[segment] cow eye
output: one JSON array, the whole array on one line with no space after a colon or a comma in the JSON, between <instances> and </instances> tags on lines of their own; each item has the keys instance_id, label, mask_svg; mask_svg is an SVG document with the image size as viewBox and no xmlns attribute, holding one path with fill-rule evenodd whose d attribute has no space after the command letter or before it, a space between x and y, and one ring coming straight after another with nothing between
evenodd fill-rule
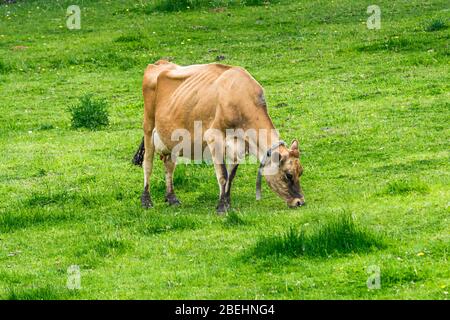
<instances>
[{"instance_id":1,"label":"cow eye","mask_svg":"<svg viewBox=\"0 0 450 320\"><path fill-rule=\"evenodd\" d=\"M290 173L286 173L285 175L288 180L292 180L293 177Z\"/></svg>"}]
</instances>

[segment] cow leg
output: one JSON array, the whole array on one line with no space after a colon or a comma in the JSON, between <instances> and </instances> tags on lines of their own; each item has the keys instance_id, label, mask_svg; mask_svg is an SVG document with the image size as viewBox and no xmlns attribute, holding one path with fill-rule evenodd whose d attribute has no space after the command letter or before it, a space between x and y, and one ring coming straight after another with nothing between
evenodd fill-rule
<instances>
[{"instance_id":1,"label":"cow leg","mask_svg":"<svg viewBox=\"0 0 450 320\"><path fill-rule=\"evenodd\" d=\"M229 173L227 181L225 188L225 200L228 204L229 208L231 205L231 187L232 183L237 171L239 164L232 164L229 168L228 173Z\"/></svg>"},{"instance_id":2,"label":"cow leg","mask_svg":"<svg viewBox=\"0 0 450 320\"><path fill-rule=\"evenodd\" d=\"M230 203L229 200L226 195L226 187L228 179L228 173L226 167L225 163L221 164L215 165L215 169L218 182L220 191L219 200L218 204L216 208L218 214L222 214L226 212L227 212L230 207Z\"/></svg>"},{"instance_id":3,"label":"cow leg","mask_svg":"<svg viewBox=\"0 0 450 320\"><path fill-rule=\"evenodd\" d=\"M205 139L208 145L212 158L219 187L219 200L218 204L216 208L218 214L222 214L226 212L229 208L229 200L228 202L225 195L226 193L226 186L228 179L228 175L224 159L224 138L223 133L217 130L213 130L205 133Z\"/></svg>"},{"instance_id":4,"label":"cow leg","mask_svg":"<svg viewBox=\"0 0 450 320\"><path fill-rule=\"evenodd\" d=\"M150 178L152 173L154 154L154 149L155 149L152 136L153 126L146 127L144 123L144 144L145 150L143 162L144 180L144 190L141 197L141 203L143 208L149 208L153 207L153 205L150 194Z\"/></svg>"},{"instance_id":5,"label":"cow leg","mask_svg":"<svg viewBox=\"0 0 450 320\"><path fill-rule=\"evenodd\" d=\"M176 165L176 163L171 159L171 155L163 155L162 159L164 163L165 169L166 191L165 200L167 202L171 205L178 205L181 203L180 202L177 198L174 192L173 183L173 173L175 169Z\"/></svg>"}]
</instances>

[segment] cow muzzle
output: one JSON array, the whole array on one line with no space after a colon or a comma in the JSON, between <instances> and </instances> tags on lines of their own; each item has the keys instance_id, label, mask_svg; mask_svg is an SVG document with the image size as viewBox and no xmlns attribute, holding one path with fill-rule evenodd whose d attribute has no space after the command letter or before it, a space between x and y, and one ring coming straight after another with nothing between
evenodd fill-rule
<instances>
[{"instance_id":1,"label":"cow muzzle","mask_svg":"<svg viewBox=\"0 0 450 320\"><path fill-rule=\"evenodd\" d=\"M302 196L301 198L294 198L287 202L287 205L291 208L295 208L300 207L304 205L305 205L305 200Z\"/></svg>"}]
</instances>

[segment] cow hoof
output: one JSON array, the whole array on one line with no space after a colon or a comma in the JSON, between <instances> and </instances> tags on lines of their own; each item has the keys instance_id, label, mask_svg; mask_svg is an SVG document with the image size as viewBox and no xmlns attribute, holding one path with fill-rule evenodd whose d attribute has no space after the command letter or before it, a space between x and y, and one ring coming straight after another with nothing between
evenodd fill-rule
<instances>
[{"instance_id":1,"label":"cow hoof","mask_svg":"<svg viewBox=\"0 0 450 320\"><path fill-rule=\"evenodd\" d=\"M230 204L225 202L220 202L216 208L216 210L217 214L222 215L226 213L230 208Z\"/></svg>"},{"instance_id":2,"label":"cow hoof","mask_svg":"<svg viewBox=\"0 0 450 320\"><path fill-rule=\"evenodd\" d=\"M153 204L149 193L148 192L144 192L141 197L141 201L142 207L148 209L153 207Z\"/></svg>"},{"instance_id":3,"label":"cow hoof","mask_svg":"<svg viewBox=\"0 0 450 320\"><path fill-rule=\"evenodd\" d=\"M177 206L181 204L181 203L177 198L175 194L168 194L170 195L166 195L166 197L165 201L169 203L169 205L173 206Z\"/></svg>"}]
</instances>

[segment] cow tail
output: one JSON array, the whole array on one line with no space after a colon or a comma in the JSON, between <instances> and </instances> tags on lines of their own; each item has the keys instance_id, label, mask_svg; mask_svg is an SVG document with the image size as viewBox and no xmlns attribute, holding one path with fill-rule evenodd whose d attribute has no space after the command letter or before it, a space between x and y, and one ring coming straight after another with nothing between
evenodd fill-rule
<instances>
[{"instance_id":1,"label":"cow tail","mask_svg":"<svg viewBox=\"0 0 450 320\"><path fill-rule=\"evenodd\" d=\"M144 143L144 138L142 138L140 145L132 160L132 163L137 166L142 166L144 157L145 150Z\"/></svg>"}]
</instances>

